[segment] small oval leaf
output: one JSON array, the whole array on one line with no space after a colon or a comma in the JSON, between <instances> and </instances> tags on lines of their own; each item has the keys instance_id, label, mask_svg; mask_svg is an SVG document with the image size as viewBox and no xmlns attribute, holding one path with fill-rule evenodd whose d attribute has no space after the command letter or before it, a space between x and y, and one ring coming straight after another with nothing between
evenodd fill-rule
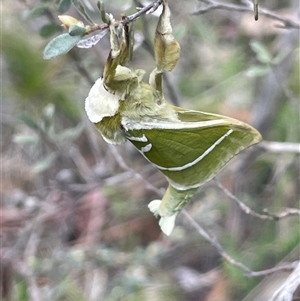
<instances>
[{"instance_id":1,"label":"small oval leaf","mask_svg":"<svg viewBox=\"0 0 300 301\"><path fill-rule=\"evenodd\" d=\"M79 26L75 25L71 25L69 29L69 35L74 36L83 36L85 34L86 30L84 27Z\"/></svg>"},{"instance_id":2,"label":"small oval leaf","mask_svg":"<svg viewBox=\"0 0 300 301\"><path fill-rule=\"evenodd\" d=\"M30 117L26 115L22 115L21 114L20 119L25 125L34 130L39 130L39 127L37 123Z\"/></svg>"},{"instance_id":3,"label":"small oval leaf","mask_svg":"<svg viewBox=\"0 0 300 301\"><path fill-rule=\"evenodd\" d=\"M246 71L246 75L249 77L261 77L269 73L270 72L270 68L266 66L260 66L256 65L251 67Z\"/></svg>"},{"instance_id":4,"label":"small oval leaf","mask_svg":"<svg viewBox=\"0 0 300 301\"><path fill-rule=\"evenodd\" d=\"M71 0L73 5L74 5L75 8L81 16L83 16L86 20L92 24L94 24L93 20L91 18L86 11L85 7L83 5L80 0Z\"/></svg>"},{"instance_id":5,"label":"small oval leaf","mask_svg":"<svg viewBox=\"0 0 300 301\"><path fill-rule=\"evenodd\" d=\"M43 159L35 164L32 169L34 173L40 173L46 170L51 167L54 163L55 159L56 161L57 155L55 153L51 153L51 154L47 156Z\"/></svg>"},{"instance_id":6,"label":"small oval leaf","mask_svg":"<svg viewBox=\"0 0 300 301\"><path fill-rule=\"evenodd\" d=\"M71 5L71 0L61 0L59 4L58 11L60 13L64 13L69 10L69 9Z\"/></svg>"},{"instance_id":7,"label":"small oval leaf","mask_svg":"<svg viewBox=\"0 0 300 301\"><path fill-rule=\"evenodd\" d=\"M46 14L46 8L43 6L37 6L39 7L35 7L31 12L31 16L34 17L38 17L42 16Z\"/></svg>"},{"instance_id":8,"label":"small oval leaf","mask_svg":"<svg viewBox=\"0 0 300 301\"><path fill-rule=\"evenodd\" d=\"M40 30L40 35L45 38L47 38L56 33L60 31L61 31L62 27L57 24L53 23L52 24L48 24L43 26Z\"/></svg>"},{"instance_id":9,"label":"small oval leaf","mask_svg":"<svg viewBox=\"0 0 300 301\"><path fill-rule=\"evenodd\" d=\"M72 142L78 138L81 134L84 128L83 129L83 124L80 124L73 128L69 128L62 131L58 134L57 133L56 138L57 140L65 143Z\"/></svg>"},{"instance_id":10,"label":"small oval leaf","mask_svg":"<svg viewBox=\"0 0 300 301\"><path fill-rule=\"evenodd\" d=\"M46 46L44 50L43 55L44 59L50 59L66 53L72 49L80 40L82 36L75 35L77 36L72 36L67 33L65 33L58 36L49 42Z\"/></svg>"},{"instance_id":11,"label":"small oval leaf","mask_svg":"<svg viewBox=\"0 0 300 301\"><path fill-rule=\"evenodd\" d=\"M250 43L250 45L251 49L256 53L258 61L262 62L260 63L268 64L271 62L272 58L272 57L269 51L263 44L256 41L254 41Z\"/></svg>"},{"instance_id":12,"label":"small oval leaf","mask_svg":"<svg viewBox=\"0 0 300 301\"><path fill-rule=\"evenodd\" d=\"M39 137L35 134L30 133L32 134L28 135L30 134L17 134L13 136L12 141L18 144L34 144L38 142L39 141Z\"/></svg>"}]
</instances>

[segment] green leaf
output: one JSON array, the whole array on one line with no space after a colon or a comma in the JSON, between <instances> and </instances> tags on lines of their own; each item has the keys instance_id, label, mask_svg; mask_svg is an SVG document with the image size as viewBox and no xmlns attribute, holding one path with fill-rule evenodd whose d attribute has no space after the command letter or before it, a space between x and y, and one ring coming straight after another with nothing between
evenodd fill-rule
<instances>
[{"instance_id":1,"label":"green leaf","mask_svg":"<svg viewBox=\"0 0 300 301\"><path fill-rule=\"evenodd\" d=\"M46 170L51 167L54 162L56 158L56 154L54 153L51 154L47 156L43 159L35 164L33 167L33 172L38 173L40 173Z\"/></svg>"},{"instance_id":2,"label":"green leaf","mask_svg":"<svg viewBox=\"0 0 300 301\"><path fill-rule=\"evenodd\" d=\"M252 42L250 44L251 49L256 53L258 61L265 64L270 64L272 60L272 57L268 49L262 44L256 41Z\"/></svg>"},{"instance_id":3,"label":"green leaf","mask_svg":"<svg viewBox=\"0 0 300 301\"><path fill-rule=\"evenodd\" d=\"M35 144L39 141L39 137L37 135L29 134L31 135L23 134L17 134L13 136L13 142L17 143L18 144L24 144L28 143L31 144Z\"/></svg>"},{"instance_id":4,"label":"green leaf","mask_svg":"<svg viewBox=\"0 0 300 301\"><path fill-rule=\"evenodd\" d=\"M48 24L43 26L40 30L40 35L45 38L47 38L60 31L61 31L62 27L60 25L53 23L52 24Z\"/></svg>"},{"instance_id":5,"label":"green leaf","mask_svg":"<svg viewBox=\"0 0 300 301\"><path fill-rule=\"evenodd\" d=\"M77 36L72 36L67 33L65 33L58 36L49 42L46 46L44 50L43 55L44 59L50 59L66 53L72 49L80 40L82 36L75 35Z\"/></svg>"},{"instance_id":6,"label":"green leaf","mask_svg":"<svg viewBox=\"0 0 300 301\"><path fill-rule=\"evenodd\" d=\"M265 75L269 73L270 72L270 68L268 66L262 65L264 66L254 65L256 66L252 66L246 71L246 75L249 77L260 77Z\"/></svg>"},{"instance_id":7,"label":"green leaf","mask_svg":"<svg viewBox=\"0 0 300 301\"><path fill-rule=\"evenodd\" d=\"M30 128L34 130L39 130L39 126L38 125L34 120L29 117L25 115L21 115L23 116L20 116L21 121L25 124Z\"/></svg>"},{"instance_id":8,"label":"green leaf","mask_svg":"<svg viewBox=\"0 0 300 301\"><path fill-rule=\"evenodd\" d=\"M72 36L82 36L86 33L86 29L83 27L82 27L75 25L71 25L69 29L69 35Z\"/></svg>"},{"instance_id":9,"label":"green leaf","mask_svg":"<svg viewBox=\"0 0 300 301\"><path fill-rule=\"evenodd\" d=\"M22 279L19 281L17 281L16 286L16 288L17 300L24 301L29 301L28 292L28 286L26 281Z\"/></svg>"},{"instance_id":10,"label":"green leaf","mask_svg":"<svg viewBox=\"0 0 300 301\"><path fill-rule=\"evenodd\" d=\"M76 9L86 20L92 24L96 23L94 22L93 21L86 11L85 8L81 2L82 1L76 0L71 0L72 2L72 3Z\"/></svg>"},{"instance_id":11,"label":"green leaf","mask_svg":"<svg viewBox=\"0 0 300 301\"><path fill-rule=\"evenodd\" d=\"M31 16L34 17L39 17L43 15L45 15L46 11L46 8L43 6L38 6L40 7L35 7L31 12Z\"/></svg>"},{"instance_id":12,"label":"green leaf","mask_svg":"<svg viewBox=\"0 0 300 301\"><path fill-rule=\"evenodd\" d=\"M71 142L77 139L80 135L81 134L84 127L83 128L83 124L79 124L79 125L73 128L69 128L60 132L57 136L56 138L60 141Z\"/></svg>"},{"instance_id":13,"label":"green leaf","mask_svg":"<svg viewBox=\"0 0 300 301\"><path fill-rule=\"evenodd\" d=\"M71 5L71 0L61 0L59 4L58 11L58 12L63 14L64 13L69 10L69 9Z\"/></svg>"}]
</instances>

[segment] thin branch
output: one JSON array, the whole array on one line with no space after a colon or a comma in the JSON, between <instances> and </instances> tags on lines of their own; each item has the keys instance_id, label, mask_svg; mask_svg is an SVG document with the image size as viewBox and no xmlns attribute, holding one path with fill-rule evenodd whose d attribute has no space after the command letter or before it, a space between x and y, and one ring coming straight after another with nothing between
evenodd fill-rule
<instances>
[{"instance_id":1,"label":"thin branch","mask_svg":"<svg viewBox=\"0 0 300 301\"><path fill-rule=\"evenodd\" d=\"M265 213L270 216L276 221L287 217L294 216L300 216L300 209L294 208L287 208L282 212L280 213L275 215L271 213L268 212L266 208L264 211Z\"/></svg>"},{"instance_id":2,"label":"thin branch","mask_svg":"<svg viewBox=\"0 0 300 301\"><path fill-rule=\"evenodd\" d=\"M122 18L122 20L118 21L116 19L115 26L117 26L121 23L125 25L131 23L144 14L148 14L152 13L161 5L162 1L163 0L157 0L142 8L141 8L137 10L139 11L129 16ZM97 24L90 26L90 29L85 33L88 34L89 34L96 31L107 29L109 26L108 24L104 23L102 24Z\"/></svg>"},{"instance_id":3,"label":"thin branch","mask_svg":"<svg viewBox=\"0 0 300 301\"><path fill-rule=\"evenodd\" d=\"M298 261L290 263L286 263L269 269L258 271L254 271L242 263L237 261L228 254L217 240L210 236L210 234L204 229L188 214L186 210L182 210L182 212L185 217L198 233L208 241L212 246L216 248L218 252L222 257L224 259L229 263L234 266L238 267L240 269L245 272L248 277L252 277L267 276L279 271L286 271L295 270L299 263Z\"/></svg>"},{"instance_id":4,"label":"thin branch","mask_svg":"<svg viewBox=\"0 0 300 301\"><path fill-rule=\"evenodd\" d=\"M209 11L216 9L220 9L232 11L245 12L253 12L253 7L251 7L247 5L234 5L236 4L218 2L213 0L199 0L197 1L202 2L206 4L207 6L203 8L201 8L190 14L194 15L198 15L206 13ZM259 14L275 20L279 21L283 23L283 26L279 26L277 27L286 28L293 28L300 29L300 24L271 11L263 8L259 8Z\"/></svg>"},{"instance_id":5,"label":"thin branch","mask_svg":"<svg viewBox=\"0 0 300 301\"><path fill-rule=\"evenodd\" d=\"M29 294L31 298L33 301L37 301L41 300L41 294L35 279L34 274L28 263L29 263L30 259L35 258L38 248L38 246L40 243L42 233L44 230L44 225L40 224L39 228L38 226L34 231L32 231L23 255L24 256L25 270L28 272L24 275L27 279L29 286Z\"/></svg>"},{"instance_id":6,"label":"thin branch","mask_svg":"<svg viewBox=\"0 0 300 301\"><path fill-rule=\"evenodd\" d=\"M151 3L147 6L138 10L138 12L132 15L127 17L125 22L129 22L128 23L133 21L143 14L145 13L149 14L155 12L158 7L162 4L163 0L155 0L155 1Z\"/></svg>"},{"instance_id":7,"label":"thin branch","mask_svg":"<svg viewBox=\"0 0 300 301\"><path fill-rule=\"evenodd\" d=\"M281 263L280 265L273 267L269 269L258 271L254 271L248 276L253 277L266 276L274 273L280 271L292 271L296 269L300 263L300 261L293 261L295 262L285 263Z\"/></svg>"},{"instance_id":8,"label":"thin branch","mask_svg":"<svg viewBox=\"0 0 300 301\"><path fill-rule=\"evenodd\" d=\"M160 196L162 196L163 195L161 190L158 189L148 182L143 176L132 169L126 164L122 157L117 150L116 146L110 145L109 146L117 162L122 169L128 171L133 177L142 181L145 183L147 189L151 190L158 194Z\"/></svg>"},{"instance_id":9,"label":"thin branch","mask_svg":"<svg viewBox=\"0 0 300 301\"><path fill-rule=\"evenodd\" d=\"M300 210L295 208L288 208L284 211L278 214L272 214L267 212L269 211L265 210L264 209L265 214L261 214L256 212L246 205L234 195L229 191L216 179L214 180L218 188L238 205L242 211L249 215L251 215L260 219L265 220L270 220L277 221L281 219L295 215L300 216Z\"/></svg>"},{"instance_id":10,"label":"thin branch","mask_svg":"<svg viewBox=\"0 0 300 301\"><path fill-rule=\"evenodd\" d=\"M81 74L91 86L92 85L93 85L95 81L94 80L91 76L88 70L83 64L79 57L78 53L74 51L70 51L72 52L69 52L69 55L75 64L76 67L80 75Z\"/></svg>"},{"instance_id":11,"label":"thin branch","mask_svg":"<svg viewBox=\"0 0 300 301\"><path fill-rule=\"evenodd\" d=\"M218 252L226 261L235 266L241 269L248 274L252 274L252 270L250 269L242 263L237 261L230 256L223 248L217 240L216 240L212 237L188 214L186 210L182 210L183 215L184 215L189 222L199 234L207 240L212 246L216 248Z\"/></svg>"},{"instance_id":12,"label":"thin branch","mask_svg":"<svg viewBox=\"0 0 300 301\"><path fill-rule=\"evenodd\" d=\"M266 141L262 141L262 142L258 144L258 147L263 149L263 150L274 153L291 153L300 154L300 144L298 143L284 142Z\"/></svg>"},{"instance_id":13,"label":"thin branch","mask_svg":"<svg viewBox=\"0 0 300 301\"><path fill-rule=\"evenodd\" d=\"M87 182L91 175L91 169L87 163L87 162L83 156L78 148L74 145L70 147L69 154L71 158L76 166L78 171L80 174Z\"/></svg>"}]
</instances>

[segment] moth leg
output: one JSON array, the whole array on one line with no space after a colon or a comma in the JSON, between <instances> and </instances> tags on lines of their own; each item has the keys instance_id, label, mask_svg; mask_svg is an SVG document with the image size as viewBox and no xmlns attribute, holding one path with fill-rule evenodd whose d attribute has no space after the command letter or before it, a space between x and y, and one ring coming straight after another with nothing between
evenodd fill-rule
<instances>
[{"instance_id":1,"label":"moth leg","mask_svg":"<svg viewBox=\"0 0 300 301\"><path fill-rule=\"evenodd\" d=\"M122 39L120 47L120 60L119 64L123 66L127 63L129 59L131 59L133 48L133 44L134 40L132 24L125 24L127 25L122 26L121 31L122 29Z\"/></svg>"},{"instance_id":2,"label":"moth leg","mask_svg":"<svg viewBox=\"0 0 300 301\"><path fill-rule=\"evenodd\" d=\"M163 10L157 25L154 43L155 56L156 62L156 67L150 75L150 85L162 93L162 74L165 72L171 72L176 65L180 55L180 47L178 43L174 37L172 33L172 28L170 20L170 15L171 15L167 0L163 0Z\"/></svg>"},{"instance_id":3,"label":"moth leg","mask_svg":"<svg viewBox=\"0 0 300 301\"><path fill-rule=\"evenodd\" d=\"M131 38L130 33L129 26L121 24L118 28L116 28L115 21L111 14L106 14L109 21L110 37L111 50L107 59L103 74L104 85L107 90L112 93L119 92L124 93L128 84L134 76L129 68L123 67L126 63L130 55L130 47L131 43L130 38ZM121 44L119 41L119 36L121 37ZM120 36L117 32L120 31Z\"/></svg>"}]
</instances>

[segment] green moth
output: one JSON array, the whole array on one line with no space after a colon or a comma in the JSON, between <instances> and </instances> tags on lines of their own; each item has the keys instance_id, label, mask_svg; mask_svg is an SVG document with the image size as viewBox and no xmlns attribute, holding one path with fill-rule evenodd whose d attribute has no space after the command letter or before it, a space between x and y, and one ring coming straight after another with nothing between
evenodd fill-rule
<instances>
[{"instance_id":1,"label":"green moth","mask_svg":"<svg viewBox=\"0 0 300 301\"><path fill-rule=\"evenodd\" d=\"M259 132L249 125L229 117L208 113L189 110L174 106L167 102L162 93L162 73L171 71L175 66L179 58L180 47L172 34L172 29L170 21L170 11L166 0L163 0L163 11L159 19L156 31L154 44L155 48L156 67L150 75L149 84L143 81L144 70L139 69L133 70L125 66L129 55L131 42L129 30L126 26L122 27L122 33L120 39L115 28L115 22L112 15L107 15L110 26L110 38L111 48L102 77L98 79L90 91L85 103L85 108L90 121L95 124L105 141L114 144L121 144L130 141L144 157L148 160L166 176L169 185L162 200L154 200L147 206L155 215L160 217L159 225L164 233L168 235L172 232L177 214L194 195L198 187L214 177L226 163L238 153L251 145L258 143L261 139Z\"/></svg>"}]
</instances>

